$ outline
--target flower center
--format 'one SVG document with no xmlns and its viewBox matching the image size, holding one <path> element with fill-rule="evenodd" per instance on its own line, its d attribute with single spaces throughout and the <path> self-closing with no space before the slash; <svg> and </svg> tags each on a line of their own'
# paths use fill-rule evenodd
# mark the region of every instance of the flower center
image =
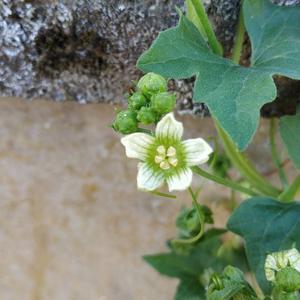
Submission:
<svg viewBox="0 0 300 300">
<path fill-rule="evenodd" d="M 172 167 L 176 167 L 178 163 L 178 161 L 176 153 L 176 149 L 172 146 L 171 146 L 167 148 L 165 146 L 161 145 L 159 146 L 158 146 L 156 150 L 155 163 L 159 165 L 161 169 L 166 170 L 170 169 Z"/>
</svg>

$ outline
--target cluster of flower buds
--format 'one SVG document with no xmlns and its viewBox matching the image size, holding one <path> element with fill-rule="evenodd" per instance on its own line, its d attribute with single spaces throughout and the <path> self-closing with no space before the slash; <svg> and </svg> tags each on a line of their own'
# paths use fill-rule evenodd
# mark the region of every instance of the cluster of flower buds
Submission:
<svg viewBox="0 0 300 300">
<path fill-rule="evenodd" d="M 139 122 L 144 125 L 156 124 L 162 117 L 164 115 L 170 112 L 174 109 L 176 102 L 176 95 L 167 91 L 167 81 L 160 75 L 153 73 L 149 73 L 145 75 L 138 81 L 135 92 L 128 96 L 128 109 L 124 111 L 119 112 L 114 122 L 113 127 L 116 131 L 125 134 L 133 133 L 138 131 Z"/>
</svg>

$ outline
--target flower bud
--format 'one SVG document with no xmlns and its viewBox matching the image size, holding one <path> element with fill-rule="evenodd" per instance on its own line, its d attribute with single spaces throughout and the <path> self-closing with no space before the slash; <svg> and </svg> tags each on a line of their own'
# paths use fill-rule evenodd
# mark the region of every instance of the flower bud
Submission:
<svg viewBox="0 0 300 300">
<path fill-rule="evenodd" d="M 141 123 L 146 125 L 151 124 L 156 122 L 158 116 L 157 115 L 157 114 L 152 108 L 148 107 L 142 107 L 138 113 L 137 118 Z"/>
<path fill-rule="evenodd" d="M 275 281 L 275 285 L 281 290 L 288 293 L 294 292 L 300 289 L 300 274 L 298 271 L 291 267 L 287 267 L 277 272 Z"/>
<path fill-rule="evenodd" d="M 159 113 L 161 114 L 165 114 L 172 111 L 173 110 L 176 103 L 176 94 L 172 94 L 167 92 L 163 92 L 152 96 L 151 100 L 151 104 L 154 110 Z"/>
<path fill-rule="evenodd" d="M 129 134 L 137 131 L 138 126 L 137 117 L 136 113 L 128 110 L 123 111 L 119 112 L 113 125 L 113 128 L 117 131 L 123 134 Z"/>
<path fill-rule="evenodd" d="M 129 106 L 127 107 L 131 110 L 138 110 L 147 104 L 147 100 L 144 95 L 138 92 L 135 93 L 129 97 L 128 102 Z"/>
<path fill-rule="evenodd" d="M 157 74 L 153 73 L 148 73 L 142 77 L 139 81 L 137 85 L 138 90 L 142 92 L 145 96 L 150 98 L 154 94 L 167 91 L 167 81 L 161 76 Z"/>
</svg>

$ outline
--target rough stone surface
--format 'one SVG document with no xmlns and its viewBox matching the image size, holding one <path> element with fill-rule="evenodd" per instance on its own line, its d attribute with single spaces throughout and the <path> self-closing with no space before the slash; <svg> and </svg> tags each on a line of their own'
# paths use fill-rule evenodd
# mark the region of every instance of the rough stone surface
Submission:
<svg viewBox="0 0 300 300">
<path fill-rule="evenodd" d="M 177 18 L 173 5 L 180 5 L 180 1 L 175 0 L 162 2 L 152 1 L 119 1 L 87 0 L 37 1 L 3 0 L 0 7 L 0 94 L 10 96 L 22 96 L 26 98 L 43 97 L 59 101 L 66 100 L 74 100 L 82 103 L 94 101 L 120 101 L 122 96 L 131 85 L 131 80 L 136 79 L 138 73 L 135 67 L 136 59 L 151 43 L 159 31 L 176 24 Z"/>
<path fill-rule="evenodd" d="M 107 102 L 112 101 L 121 103 L 124 93 L 129 89 L 132 80 L 138 79 L 139 73 L 135 67 L 136 60 L 143 51 L 147 49 L 160 31 L 176 24 L 178 17 L 174 9 L 175 5 L 184 8 L 184 0 L 158 1 L 151 0 L 145 1 L 115 0 L 111 1 L 97 0 L 30 1 L 18 0 L 3 0 L 0 5 L 0 96 L 21 96 L 29 99 L 33 98 L 42 97 L 58 101 L 73 100 L 83 103 L 96 101 Z M 207 8 L 216 24 L 216 29 L 220 39 L 225 45 L 231 42 L 237 17 L 239 0 L 214 0 L 205 2 Z M 187 95 L 182 90 L 181 99 L 188 99 Z"/>
<path fill-rule="evenodd" d="M 300 4 L 300 0 L 270 0 L 274 3 L 278 5 L 282 5 L 291 6 Z"/>
</svg>

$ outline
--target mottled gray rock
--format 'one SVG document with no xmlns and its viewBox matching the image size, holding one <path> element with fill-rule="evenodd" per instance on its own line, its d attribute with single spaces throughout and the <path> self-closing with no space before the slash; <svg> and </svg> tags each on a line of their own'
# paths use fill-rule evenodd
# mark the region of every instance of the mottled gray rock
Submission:
<svg viewBox="0 0 300 300">
<path fill-rule="evenodd" d="M 68 0 L 44 2 L 44 1 L 3 0 L 0 6 L 0 96 L 19 96 L 27 98 L 47 98 L 59 101 L 68 100 L 75 100 L 82 103 L 96 101 L 111 101 L 120 102 L 124 94 L 131 85 L 131 80 L 137 79 L 140 74 L 135 67 L 136 60 L 143 51 L 148 48 L 151 43 L 160 31 L 176 24 L 178 17 L 174 8 L 176 4 L 183 9 L 183 0 L 159 1 L 130 1 L 80 0 L 74 1 Z M 208 2 L 207 6 L 216 22 L 218 31 L 222 40 L 228 43 L 232 38 L 238 0 L 214 0 L 211 7 Z M 183 88 L 181 97 L 190 100 L 190 89 Z"/>
<path fill-rule="evenodd" d="M 298 5 L 300 4 L 300 0 L 272 0 L 273 3 L 279 5 L 285 5 L 287 6 Z"/>
<path fill-rule="evenodd" d="M 41 1 L 35 0 L 2 0 L 0 4 L 0 96 L 18 96 L 29 99 L 36 98 L 45 98 L 58 101 L 73 100 L 83 103 L 90 102 L 111 102 L 120 103 L 131 84 L 141 75 L 135 67 L 136 60 L 143 51 L 147 49 L 160 31 L 176 24 L 178 17 L 174 9 L 175 5 L 184 8 L 184 0 L 133 0 L 63 0 Z M 215 27 L 218 37 L 224 46 L 226 53 L 230 50 L 232 43 L 241 0 L 206 0 L 204 2 Z M 171 86 L 180 93 L 179 109 L 191 109 L 195 112 L 208 113 L 203 105 L 193 106 L 191 99 L 192 80 L 181 82 L 172 82 Z M 298 2 L 294 0 L 280 1 L 275 2 L 288 4 Z"/>
<path fill-rule="evenodd" d="M 137 78 L 137 71 L 134 66 L 137 58 L 149 45 L 159 31 L 175 24 L 177 17 L 174 8 L 175 4 L 180 5 L 180 1 L 174 1 L 157 5 L 151 1 L 136 1 L 70 0 L 44 2 L 44 1 L 3 0 L 0 6 L 0 92 L 2 96 L 21 96 L 27 98 L 43 97 L 59 101 L 71 99 L 81 102 L 120 100 L 123 94 L 130 85 L 130 80 Z"/>
</svg>

